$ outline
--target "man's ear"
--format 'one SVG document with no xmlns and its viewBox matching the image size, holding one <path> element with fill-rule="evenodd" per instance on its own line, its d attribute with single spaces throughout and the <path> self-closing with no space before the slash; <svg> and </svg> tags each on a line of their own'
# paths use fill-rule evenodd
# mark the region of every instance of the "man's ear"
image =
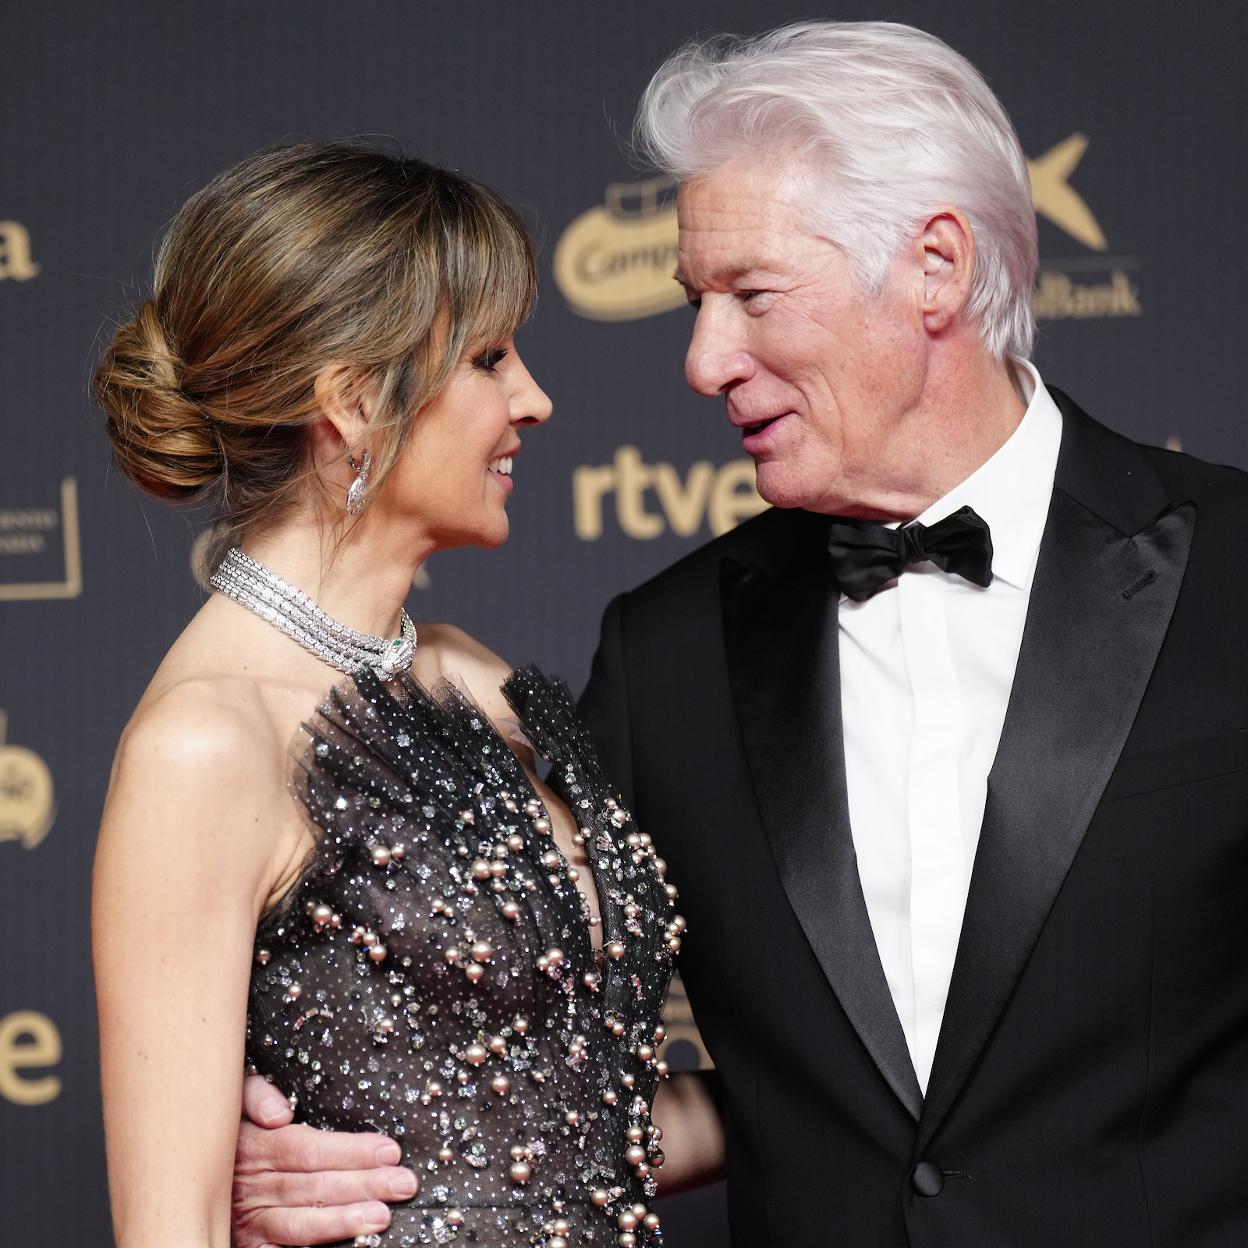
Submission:
<svg viewBox="0 0 1248 1248">
<path fill-rule="evenodd" d="M 358 371 L 349 365 L 341 363 L 330 363 L 319 369 L 314 381 L 314 395 L 319 412 L 311 430 L 313 452 L 317 462 L 324 465 L 344 460 L 349 455 L 355 456 L 358 462 L 364 449 L 369 449 L 371 405 Z"/>
<path fill-rule="evenodd" d="M 940 206 L 929 218 L 920 232 L 924 280 L 923 309 L 924 324 L 929 333 L 939 334 L 956 322 L 969 302 L 974 265 L 975 246 L 972 228 L 965 214 L 954 205 Z"/>
</svg>

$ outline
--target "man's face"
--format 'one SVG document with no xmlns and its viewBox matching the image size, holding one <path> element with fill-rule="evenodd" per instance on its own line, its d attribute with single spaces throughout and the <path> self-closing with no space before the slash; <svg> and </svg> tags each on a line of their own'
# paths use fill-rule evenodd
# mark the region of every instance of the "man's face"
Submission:
<svg viewBox="0 0 1248 1248">
<path fill-rule="evenodd" d="M 742 446 L 757 464 L 759 492 L 772 504 L 840 514 L 892 515 L 889 503 L 907 495 L 919 465 L 906 425 L 922 394 L 925 363 L 921 266 L 898 264 L 879 299 L 861 295 L 840 249 L 812 233 L 801 212 L 814 190 L 794 164 L 745 159 L 683 186 L 678 194 L 679 278 L 698 314 L 686 359 L 686 380 L 701 395 L 724 394 L 729 421 L 742 431 Z"/>
</svg>

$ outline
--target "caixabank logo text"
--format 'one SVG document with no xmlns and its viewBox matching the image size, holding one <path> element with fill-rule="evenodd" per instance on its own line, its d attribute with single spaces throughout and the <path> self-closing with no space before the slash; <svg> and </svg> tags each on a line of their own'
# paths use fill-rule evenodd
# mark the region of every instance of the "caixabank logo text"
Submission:
<svg viewBox="0 0 1248 1248">
<path fill-rule="evenodd" d="M 1139 263 L 1134 255 L 1109 255 L 1109 243 L 1091 208 L 1070 182 L 1090 143 L 1085 135 L 1077 132 L 1028 162 L 1034 207 L 1038 216 L 1050 222 L 1085 250 L 1063 257 L 1042 256 L 1033 306 L 1038 321 L 1132 317 L 1143 314 L 1137 282 Z"/>
</svg>

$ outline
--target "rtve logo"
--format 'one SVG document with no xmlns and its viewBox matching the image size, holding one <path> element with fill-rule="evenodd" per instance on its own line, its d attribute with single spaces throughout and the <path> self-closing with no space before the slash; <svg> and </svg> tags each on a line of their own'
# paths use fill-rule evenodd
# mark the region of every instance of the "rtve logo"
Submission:
<svg viewBox="0 0 1248 1248">
<path fill-rule="evenodd" d="M 13 220 L 0 220 L 0 281 L 7 279 L 22 281 L 30 280 L 40 272 L 40 266 L 32 260 L 30 237 L 25 227 Z"/>
<path fill-rule="evenodd" d="M 677 258 L 677 227 L 674 188 L 668 179 L 659 179 L 607 185 L 603 204 L 590 209 L 568 224 L 554 251 L 553 279 L 571 308 L 583 317 L 605 321 L 642 319 L 683 305 L 684 291 L 672 280 Z M 1040 318 L 1133 316 L 1141 314 L 1138 293 L 1127 272 L 1135 266 L 1134 257 L 1103 258 L 1081 257 L 1042 264 L 1035 311 Z M 1028 162 L 1035 211 L 1092 253 L 1105 253 L 1109 247 L 1104 232 L 1089 206 L 1069 182 L 1088 147 L 1088 138 L 1077 132 Z M 1098 280 L 1072 279 L 1072 272 L 1101 275 Z"/>
<path fill-rule="evenodd" d="M 680 536 L 694 536 L 705 524 L 713 535 L 721 534 L 767 507 L 755 489 L 755 467 L 750 459 L 735 460 L 718 467 L 708 461 L 695 461 L 683 478 L 674 465 L 667 463 L 645 464 L 637 447 L 626 444 L 616 449 L 611 465 L 576 467 L 572 478 L 575 533 L 581 540 L 592 541 L 602 536 L 607 498 L 612 498 L 616 522 L 627 536 L 644 540 L 657 538 L 669 530 Z"/>
</svg>

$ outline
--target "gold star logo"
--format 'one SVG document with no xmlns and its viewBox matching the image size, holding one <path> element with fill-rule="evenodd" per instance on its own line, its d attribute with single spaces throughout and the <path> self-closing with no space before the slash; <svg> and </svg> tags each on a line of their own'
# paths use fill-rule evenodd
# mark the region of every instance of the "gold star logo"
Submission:
<svg viewBox="0 0 1248 1248">
<path fill-rule="evenodd" d="M 1065 232 L 1094 251 L 1105 251 L 1108 245 L 1105 236 L 1092 212 L 1079 194 L 1069 184 L 1068 179 L 1080 162 L 1088 146 L 1088 139 L 1081 133 L 1074 133 L 1042 155 L 1027 162 L 1035 211 L 1047 218 Z"/>
</svg>

